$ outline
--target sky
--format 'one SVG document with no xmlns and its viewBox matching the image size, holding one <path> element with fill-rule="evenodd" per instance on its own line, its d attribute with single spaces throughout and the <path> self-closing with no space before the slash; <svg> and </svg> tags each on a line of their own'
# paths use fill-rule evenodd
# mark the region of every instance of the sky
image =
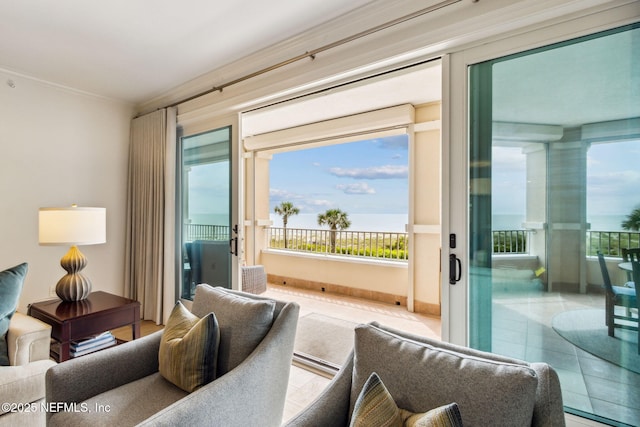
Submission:
<svg viewBox="0 0 640 427">
<path fill-rule="evenodd" d="M 407 144 L 406 135 L 383 140 L 371 140 L 275 154 L 271 162 L 270 211 L 282 201 L 290 201 L 303 213 L 319 213 L 335 207 L 351 214 L 365 213 L 372 214 L 392 213 L 397 214 L 407 213 L 408 200 L 407 189 Z M 591 145 L 587 155 L 587 193 L 588 215 L 627 215 L 636 207 L 640 207 L 640 141 L 631 141 Z M 526 157 L 520 148 L 496 147 L 493 152 L 492 202 L 494 214 L 513 214 L 524 215 L 526 210 Z"/>
<path fill-rule="evenodd" d="M 640 206 L 640 140 L 610 143 L 592 144 L 587 153 L 587 218 L 601 215 L 627 215 L 635 208 Z M 525 156 L 520 148 L 496 147 L 493 151 L 493 172 L 492 189 L 494 214 L 525 214 L 525 194 L 522 190 L 526 185 L 526 169 Z"/>
<path fill-rule="evenodd" d="M 283 201 L 290 201 L 304 214 L 316 215 L 330 209 L 340 209 L 352 216 L 359 214 L 408 214 L 408 160 L 407 135 L 397 136 L 274 154 L 270 167 L 270 212 Z M 595 215 L 627 215 L 640 204 L 640 140 L 592 145 L 587 154 L 587 199 L 588 219 L 592 221 Z M 526 172 L 525 156 L 520 148 L 500 148 L 493 150 L 493 214 L 525 214 L 525 202 Z M 228 209 L 228 190 L 229 170 L 226 162 L 192 168 L 189 175 L 191 192 L 191 213 L 220 213 Z"/>
<path fill-rule="evenodd" d="M 284 201 L 289 201 L 299 208 L 301 214 L 315 214 L 324 212 L 329 209 L 339 209 L 350 214 L 406 214 L 408 209 L 408 137 L 403 135 L 274 154 L 270 166 L 270 211 L 273 212 L 274 207 Z"/>
</svg>

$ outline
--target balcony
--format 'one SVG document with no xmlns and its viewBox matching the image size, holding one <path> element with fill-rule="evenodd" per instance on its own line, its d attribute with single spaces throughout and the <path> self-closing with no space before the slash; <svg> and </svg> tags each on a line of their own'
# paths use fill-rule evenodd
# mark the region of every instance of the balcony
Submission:
<svg viewBox="0 0 640 427">
<path fill-rule="evenodd" d="M 408 233 L 338 230 L 265 227 L 258 263 L 264 264 L 272 283 L 365 298 L 375 301 L 406 306 L 410 297 L 408 262 L 411 256 Z M 502 277 L 509 281 L 515 273 L 518 277 L 534 277 L 544 283 L 545 256 L 532 249 L 533 230 L 493 230 L 492 235 L 492 266 L 496 277 Z M 640 232 L 587 231 L 586 236 L 586 282 L 592 287 L 599 288 L 603 281 L 595 258 L 596 251 L 600 250 L 606 256 L 614 274 L 613 280 L 624 280 L 623 273 L 615 268 L 616 260 L 620 258 L 620 247 L 640 247 Z M 441 278 L 439 252 L 425 258 L 415 268 L 428 270 L 430 279 L 416 284 L 414 298 L 416 305 L 413 310 L 426 314 L 440 315 L 439 297 Z M 229 227 L 219 225 L 185 224 L 186 241 L 203 240 L 225 241 L 229 239 Z M 439 247 L 439 239 L 434 246 Z"/>
</svg>

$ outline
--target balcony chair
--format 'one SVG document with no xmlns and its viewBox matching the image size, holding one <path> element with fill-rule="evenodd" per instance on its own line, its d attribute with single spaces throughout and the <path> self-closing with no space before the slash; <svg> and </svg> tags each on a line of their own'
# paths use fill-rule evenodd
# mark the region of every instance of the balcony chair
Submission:
<svg viewBox="0 0 640 427">
<path fill-rule="evenodd" d="M 217 377 L 212 381 L 188 391 L 168 380 L 159 371 L 161 340 L 164 330 L 133 341 L 58 364 L 46 373 L 46 401 L 62 405 L 92 408 L 91 411 L 64 411 L 47 413 L 47 425 L 52 426 L 76 426 L 99 425 L 122 426 L 135 425 L 196 426 L 281 426 L 292 359 L 299 309 L 296 303 L 279 301 L 241 292 L 201 284 L 197 286 L 191 312 L 199 318 L 207 318 L 212 311 L 215 315 L 220 333 L 217 360 L 211 360 L 207 367 L 217 366 Z M 108 411 L 96 412 L 96 407 L 109 407 Z M 189 359 L 189 353 L 183 356 L 186 364 Z"/>
<path fill-rule="evenodd" d="M 608 330 L 608 335 L 614 338 L 614 328 L 617 327 L 623 329 L 638 330 L 638 317 L 631 317 L 630 308 L 638 308 L 636 289 L 623 286 L 613 286 L 611 282 L 609 274 L 603 254 L 599 250 L 597 253 L 601 271 L 603 278 L 605 290 L 605 319 Z M 615 306 L 623 306 L 627 311 L 627 315 L 620 315 L 615 313 Z M 618 320 L 637 323 L 635 326 L 616 322 Z"/>
<path fill-rule="evenodd" d="M 286 427 L 346 427 L 356 419 L 356 425 L 383 425 L 378 418 L 378 424 L 369 423 L 355 415 L 354 408 L 359 406 L 370 409 L 368 416 L 380 415 L 378 408 L 389 408 L 389 399 L 393 406 L 415 413 L 424 413 L 456 402 L 464 425 L 495 426 L 515 425 L 522 426 L 565 426 L 560 382 L 556 372 L 547 363 L 528 363 L 498 355 L 438 341 L 397 330 L 373 322 L 355 327 L 354 349 L 332 381 L 312 403 L 287 422 Z M 369 405 L 359 405 L 364 385 L 368 383 L 374 371 L 391 395 L 383 402 L 377 400 Z M 445 423 L 421 424 L 414 425 L 450 425 Z M 378 396 L 387 394 L 381 391 Z"/>
<path fill-rule="evenodd" d="M 267 276 L 263 265 L 255 265 L 251 266 L 241 266 L 242 274 L 242 291 L 256 294 L 260 294 L 266 291 Z"/>
<path fill-rule="evenodd" d="M 640 248 L 622 248 L 621 251 L 623 262 L 629 262 L 633 261 L 640 262 Z M 627 274 L 628 278 L 627 279 L 629 282 L 633 281 L 632 272 L 628 271 Z"/>
</svg>

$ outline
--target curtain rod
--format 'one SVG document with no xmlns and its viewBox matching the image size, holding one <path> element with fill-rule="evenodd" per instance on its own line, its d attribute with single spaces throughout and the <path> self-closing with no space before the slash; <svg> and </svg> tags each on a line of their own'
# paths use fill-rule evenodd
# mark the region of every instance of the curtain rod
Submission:
<svg viewBox="0 0 640 427">
<path fill-rule="evenodd" d="M 187 102 L 216 91 L 222 92 L 224 88 L 231 86 L 277 69 L 298 61 L 308 58 L 314 59 L 317 54 L 351 42 L 372 34 L 434 11 L 462 1 L 463 0 L 446 0 L 436 4 L 382 24 L 356 34 L 315 49 L 281 62 L 246 75 L 218 86 L 215 86 L 209 89 L 177 101 L 162 108 L 166 108 L 175 107 L 183 103 Z"/>
</svg>

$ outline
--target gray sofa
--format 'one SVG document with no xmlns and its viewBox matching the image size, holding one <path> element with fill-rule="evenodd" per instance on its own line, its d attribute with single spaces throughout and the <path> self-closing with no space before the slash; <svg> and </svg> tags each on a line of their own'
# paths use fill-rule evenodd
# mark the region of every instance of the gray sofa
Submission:
<svg viewBox="0 0 640 427">
<path fill-rule="evenodd" d="M 236 366 L 213 381 L 191 393 L 187 393 L 163 378 L 158 371 L 158 359 L 161 331 L 131 342 L 62 363 L 49 370 L 46 376 L 46 400 L 67 407 L 47 414 L 47 425 L 64 427 L 95 425 L 123 426 L 134 425 L 244 426 L 248 425 L 277 426 L 281 424 L 289 376 L 299 309 L 298 304 L 276 301 L 272 324 L 266 335 L 249 355 Z M 228 361 L 232 359 L 240 341 L 250 334 L 245 315 L 250 310 L 241 305 L 230 310 L 232 317 L 220 315 L 223 307 L 218 306 L 212 311 L 209 298 L 214 294 L 208 285 L 197 285 L 192 312 L 201 318 L 211 311 L 217 314 L 221 334 L 218 361 L 219 368 L 223 357 Z M 251 301 L 274 301 L 270 299 L 216 287 L 217 291 L 247 298 Z"/>
<path fill-rule="evenodd" d="M 377 373 L 395 401 L 398 407 L 419 413 L 454 402 L 458 404 L 464 426 L 565 426 L 560 384 L 556 372 L 546 363 L 528 363 L 433 340 L 392 329 L 374 322 L 356 327 L 354 350 L 342 368 L 316 400 L 286 423 L 287 427 L 302 426 L 333 427 L 348 426 L 355 402 L 366 381 L 372 372 Z"/>
</svg>

